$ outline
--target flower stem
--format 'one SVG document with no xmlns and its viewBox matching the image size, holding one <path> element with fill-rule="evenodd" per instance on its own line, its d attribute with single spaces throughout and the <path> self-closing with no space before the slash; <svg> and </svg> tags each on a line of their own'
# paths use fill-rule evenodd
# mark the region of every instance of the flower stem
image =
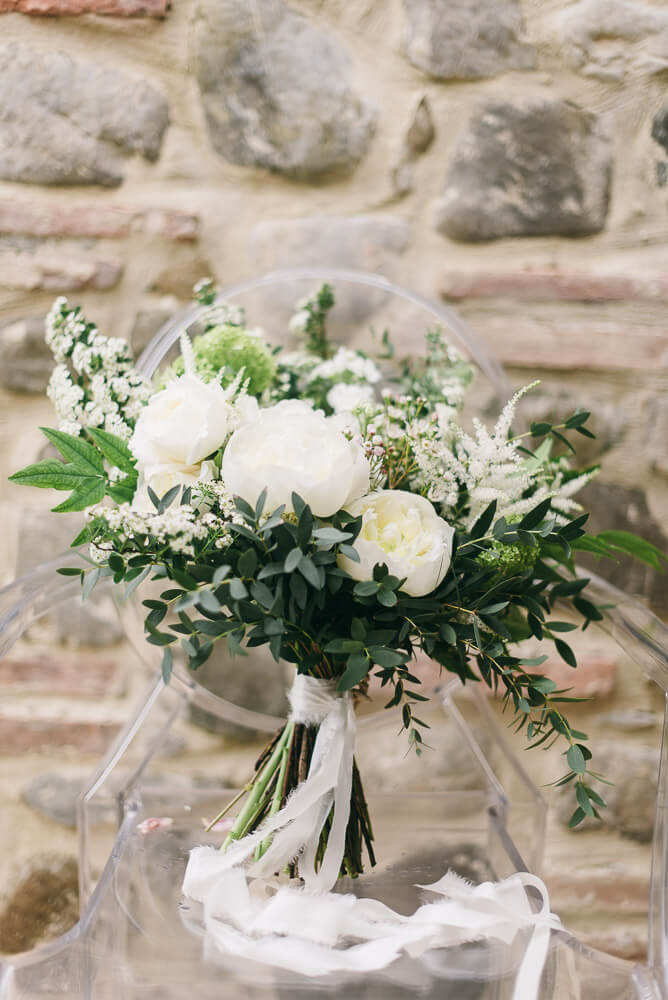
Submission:
<svg viewBox="0 0 668 1000">
<path fill-rule="evenodd" d="M 289 759 L 289 748 L 292 742 L 294 730 L 294 722 L 289 722 L 286 727 L 286 739 L 283 743 L 282 747 L 278 777 L 274 791 L 271 806 L 269 812 L 270 816 L 276 814 L 281 807 L 284 798 L 285 782 Z M 254 856 L 255 860 L 259 860 L 266 852 L 271 844 L 272 838 L 270 834 L 257 848 Z"/>
<path fill-rule="evenodd" d="M 241 838 L 258 813 L 258 806 L 262 805 L 263 795 L 280 764 L 284 748 L 289 734 L 287 725 L 282 732 L 269 759 L 262 768 L 258 777 L 253 784 L 247 802 L 237 818 L 234 826 L 223 843 L 221 850 L 226 850 L 230 843 Z"/>
</svg>

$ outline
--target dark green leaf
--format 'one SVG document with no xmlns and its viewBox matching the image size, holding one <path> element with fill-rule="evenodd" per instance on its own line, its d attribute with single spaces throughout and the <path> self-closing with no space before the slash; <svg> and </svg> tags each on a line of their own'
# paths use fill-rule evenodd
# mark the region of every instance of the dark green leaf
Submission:
<svg viewBox="0 0 668 1000">
<path fill-rule="evenodd" d="M 251 594 L 256 601 L 267 610 L 271 609 L 274 603 L 275 599 L 274 595 L 267 585 L 260 581 L 256 581 L 251 586 Z"/>
<path fill-rule="evenodd" d="M 317 568 L 307 556 L 302 556 L 298 564 L 298 570 L 311 585 L 317 589 L 321 589 L 323 584 L 321 580 L 320 575 Z"/>
<path fill-rule="evenodd" d="M 105 484 L 103 479 L 98 479 L 88 478 L 80 481 L 79 485 L 75 488 L 68 499 L 52 509 L 53 512 L 72 512 L 84 510 L 86 508 L 102 501 L 105 494 Z"/>
<path fill-rule="evenodd" d="M 248 548 L 240 555 L 237 565 L 237 569 L 240 576 L 247 577 L 252 577 L 256 569 L 258 562 L 257 554 L 254 548 Z"/>
<path fill-rule="evenodd" d="M 223 581 L 229 574 L 231 568 L 227 565 L 223 565 L 216 568 L 213 575 L 213 584 L 216 586 L 220 585 Z"/>
<path fill-rule="evenodd" d="M 578 807 L 574 812 L 571 817 L 568 823 L 568 828 L 573 828 L 579 825 L 585 818 L 585 814 L 581 807 Z"/>
<path fill-rule="evenodd" d="M 83 476 L 97 476 L 104 473 L 104 464 L 101 456 L 97 449 L 80 437 L 71 435 L 61 431 L 44 427 L 40 428 L 49 441 L 54 445 L 66 461 L 71 463 Z"/>
<path fill-rule="evenodd" d="M 295 513 L 298 519 L 300 518 L 303 511 L 306 505 L 302 499 L 297 493 L 293 491 L 291 495 L 292 506 Z"/>
<path fill-rule="evenodd" d="M 618 530 L 610 530 L 599 533 L 598 538 L 614 549 L 631 555 L 656 569 L 662 569 L 662 562 L 668 558 L 664 553 L 651 543 L 630 532 Z"/>
<path fill-rule="evenodd" d="M 298 543 L 301 547 L 305 547 L 310 543 L 313 529 L 313 516 L 309 507 L 305 506 L 300 514 L 297 529 L 297 539 Z"/>
<path fill-rule="evenodd" d="M 590 583 L 589 577 L 584 579 L 580 579 L 568 581 L 563 581 L 557 584 L 551 591 L 551 598 L 571 596 L 580 592 Z"/>
<path fill-rule="evenodd" d="M 369 650 L 374 662 L 380 666 L 391 668 L 403 665 L 408 659 L 407 654 L 398 652 L 398 651 L 381 647 L 374 647 Z"/>
<path fill-rule="evenodd" d="M 346 665 L 346 669 L 340 678 L 337 686 L 337 690 L 342 691 L 350 690 L 358 684 L 367 674 L 370 666 L 370 661 L 365 653 L 360 652 L 351 654 L 348 659 Z"/>
<path fill-rule="evenodd" d="M 256 522 L 259 520 L 264 510 L 267 494 L 267 488 L 265 487 L 260 494 L 256 503 L 254 513 L 255 518 Z"/>
<path fill-rule="evenodd" d="M 325 527 L 317 529 L 313 532 L 313 536 L 318 542 L 335 544 L 347 541 L 348 539 L 352 538 L 352 533 L 341 531 L 333 527 Z"/>
<path fill-rule="evenodd" d="M 595 621 L 603 620 L 603 616 L 596 606 L 584 598 L 580 597 L 573 597 L 573 606 L 587 619 Z"/>
<path fill-rule="evenodd" d="M 237 577 L 231 579 L 229 583 L 230 595 L 235 600 L 241 600 L 248 596 L 248 592 L 246 587 L 242 580 Z"/>
<path fill-rule="evenodd" d="M 543 521 L 550 509 L 551 503 L 551 498 L 547 498 L 526 514 L 519 523 L 519 528 L 526 529 L 536 528 Z"/>
<path fill-rule="evenodd" d="M 457 636 L 455 630 L 449 623 L 442 623 L 439 627 L 440 634 L 446 643 L 453 645 L 457 642 Z"/>
<path fill-rule="evenodd" d="M 557 685 L 555 681 L 550 678 L 541 676 L 531 678 L 531 687 L 543 694 L 549 694 L 557 689 Z"/>
<path fill-rule="evenodd" d="M 592 801 L 598 805 L 603 808 L 606 806 L 605 800 L 592 788 L 588 786 L 584 786 L 588 796 Z"/>
<path fill-rule="evenodd" d="M 570 646 L 564 641 L 560 639 L 555 639 L 554 641 L 556 649 L 563 660 L 570 666 L 574 668 L 577 666 L 576 656 Z"/>
<path fill-rule="evenodd" d="M 255 510 L 246 500 L 239 496 L 235 496 L 234 500 L 236 509 L 246 518 L 252 522 L 255 520 Z"/>
<path fill-rule="evenodd" d="M 83 570 L 70 567 L 65 567 L 57 569 L 57 573 L 64 576 L 82 576 Z"/>
<path fill-rule="evenodd" d="M 298 546 L 289 552 L 285 560 L 284 571 L 287 573 L 293 573 L 296 569 L 303 555 L 302 551 Z"/>
<path fill-rule="evenodd" d="M 576 429 L 584 425 L 591 415 L 590 411 L 578 411 L 565 421 L 565 427 L 568 429 Z"/>
<path fill-rule="evenodd" d="M 398 600 L 396 593 L 394 591 L 382 588 L 377 592 L 377 599 L 380 604 L 386 607 L 393 607 L 397 604 Z"/>
<path fill-rule="evenodd" d="M 374 580 L 362 581 L 357 583 L 352 592 L 358 597 L 366 597 L 371 596 L 379 591 L 380 584 Z"/>
<path fill-rule="evenodd" d="M 351 624 L 351 635 L 354 640 L 364 640 L 366 636 L 366 628 L 364 622 L 359 618 L 353 618 Z"/>
<path fill-rule="evenodd" d="M 210 590 L 205 589 L 199 591 L 197 594 L 197 604 L 200 608 L 213 614 L 219 613 L 221 609 L 220 601 L 216 597 L 214 593 Z"/>
<path fill-rule="evenodd" d="M 299 609 L 304 610 L 306 606 L 308 598 L 308 591 L 305 582 L 301 575 L 295 573 L 290 576 L 290 589 L 291 593 L 294 597 Z"/>
<path fill-rule="evenodd" d="M 128 473 L 134 473 L 136 461 L 125 441 L 108 431 L 97 428 L 87 428 L 87 433 L 95 442 L 107 461 L 112 465 Z"/>
<path fill-rule="evenodd" d="M 83 477 L 73 465 L 62 463 L 56 459 L 50 459 L 30 465 L 10 476 L 9 480 L 20 485 L 27 485 L 42 488 L 50 488 L 58 490 L 73 490 L 84 478 L 95 481 L 97 477 Z"/>
<path fill-rule="evenodd" d="M 470 534 L 471 539 L 478 539 L 486 536 L 493 522 L 497 507 L 497 501 L 495 498 L 488 506 L 478 518 L 471 529 Z"/>
<path fill-rule="evenodd" d="M 553 427 L 552 433 L 553 437 L 554 437 L 561 441 L 571 453 L 575 454 L 575 449 L 569 440 L 565 436 L 555 429 Z"/>
<path fill-rule="evenodd" d="M 168 684 L 171 677 L 173 666 L 173 658 L 171 650 L 168 646 L 164 651 L 162 660 L 161 669 L 162 678 L 164 683 Z"/>
<path fill-rule="evenodd" d="M 535 437 L 548 435 L 552 430 L 552 425 L 548 422 L 533 422 L 530 426 L 531 435 Z"/>
<path fill-rule="evenodd" d="M 516 661 L 520 665 L 529 666 L 533 667 L 542 665 L 548 659 L 547 655 L 542 655 L 537 657 L 520 658 Z"/>
<path fill-rule="evenodd" d="M 586 763 L 585 758 L 579 745 L 574 743 L 568 750 L 566 756 L 569 767 L 577 774 L 581 774 L 585 773 L 586 767 Z"/>
</svg>

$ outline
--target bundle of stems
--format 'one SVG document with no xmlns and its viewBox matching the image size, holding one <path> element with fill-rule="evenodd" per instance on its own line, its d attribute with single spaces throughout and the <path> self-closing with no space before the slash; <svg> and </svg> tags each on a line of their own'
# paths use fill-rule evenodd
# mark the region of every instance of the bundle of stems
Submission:
<svg viewBox="0 0 668 1000">
<path fill-rule="evenodd" d="M 266 818 L 278 812 L 285 804 L 290 794 L 309 774 L 318 728 L 289 720 L 277 733 L 257 760 L 253 777 L 234 801 L 211 823 L 209 829 L 238 801 L 246 794 L 246 800 L 220 850 L 225 850 L 233 842 L 257 830 Z M 356 877 L 363 872 L 363 850 L 365 847 L 372 867 L 376 862 L 373 847 L 373 833 L 367 805 L 357 764 L 353 760 L 353 769 L 350 811 L 340 875 Z M 316 868 L 321 865 L 331 828 L 333 807 L 322 829 L 316 856 Z M 256 848 L 255 859 L 261 858 L 271 845 L 271 835 Z M 292 877 L 298 876 L 298 861 L 294 860 L 288 867 L 288 874 Z"/>
</svg>

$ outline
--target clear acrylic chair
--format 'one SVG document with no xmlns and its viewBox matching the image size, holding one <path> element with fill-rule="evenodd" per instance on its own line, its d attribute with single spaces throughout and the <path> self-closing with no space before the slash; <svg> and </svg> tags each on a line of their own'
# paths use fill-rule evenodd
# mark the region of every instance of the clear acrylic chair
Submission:
<svg viewBox="0 0 668 1000">
<path fill-rule="evenodd" d="M 67 934 L 34 950 L 0 960 L 0 1000 L 31 1000 L 45 994 L 87 1000 L 181 997 L 188 991 L 201 998 L 347 996 L 358 998 L 436 997 L 457 1000 L 502 1000 L 511 996 L 515 973 L 526 941 L 520 936 L 512 948 L 486 942 L 431 952 L 420 961 L 405 958 L 371 978 L 308 980 L 268 968 L 226 964 L 203 951 L 198 912 L 181 904 L 180 887 L 189 849 L 201 842 L 217 842 L 225 833 L 204 833 L 204 819 L 213 817 L 236 792 L 211 776 L 209 781 L 165 782 L 155 764 L 174 731 L 194 708 L 253 731 L 273 732 L 282 720 L 230 703 L 203 687 L 177 662 L 171 685 L 164 686 L 152 648 L 143 641 L 141 609 L 137 599 L 119 604 L 120 619 L 151 680 L 138 706 L 88 782 L 78 806 L 81 919 Z M 404 758 L 396 720 L 387 711 L 370 711 L 360 719 L 357 754 L 368 789 L 380 861 L 378 867 L 341 890 L 374 896 L 407 913 L 420 901 L 414 884 L 435 881 L 450 867 L 474 882 L 502 878 L 522 869 L 540 873 L 545 834 L 545 803 L 507 744 L 483 693 L 446 677 L 432 683 L 430 753 L 423 756 L 417 770 L 413 758 Z M 286 328 L 293 303 L 325 279 L 335 286 L 334 336 L 362 337 L 369 326 L 408 332 L 412 340 L 437 323 L 484 375 L 483 384 L 503 397 L 508 393 L 502 371 L 453 312 L 371 274 L 309 269 L 269 274 L 226 289 L 220 298 L 246 307 L 250 323 L 261 323 L 272 341 Z M 589 949 L 566 930 L 554 932 L 540 990 L 544 999 L 668 1000 L 666 897 L 668 742 L 663 738 L 649 906 L 649 962 L 643 967 Z M 59 567 L 75 565 L 79 555 L 71 551 L 0 590 L 0 657 L 4 656 L 32 623 L 78 597 L 78 580 L 56 574 Z M 640 604 L 599 580 L 594 585 L 599 601 L 612 606 L 601 625 L 643 673 L 668 692 L 668 629 Z M 164 327 L 142 355 L 140 366 L 150 376 L 170 356 L 182 328 L 195 329 L 200 311 L 193 306 Z M 377 766 L 379 754 L 393 754 L 392 781 Z M 146 819 L 169 817 L 151 831 Z M 456 767 L 442 768 L 442 763 L 456 755 Z"/>
</svg>

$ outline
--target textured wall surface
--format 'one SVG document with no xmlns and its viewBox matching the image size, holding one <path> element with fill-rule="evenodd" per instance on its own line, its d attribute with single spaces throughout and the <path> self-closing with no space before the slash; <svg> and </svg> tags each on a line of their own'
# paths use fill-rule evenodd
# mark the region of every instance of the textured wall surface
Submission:
<svg viewBox="0 0 668 1000">
<path fill-rule="evenodd" d="M 70 530 L 46 514 L 52 499 L 10 486 L 5 476 L 40 454 L 39 425 L 53 422 L 43 391 L 51 366 L 40 336 L 43 316 L 57 293 L 79 302 L 104 332 L 125 337 L 139 350 L 202 274 L 224 283 L 269 267 L 318 262 L 376 270 L 459 309 L 506 365 L 516 385 L 540 377 L 543 385 L 528 404 L 533 419 L 557 416 L 578 405 L 593 409 L 598 439 L 585 458 L 604 463 L 600 479 L 588 489 L 597 525 L 635 529 L 667 549 L 668 384 L 668 6 L 658 0 L 172 0 L 0 0 L 0 519 L 0 583 L 64 547 Z M 608 645 L 593 646 L 587 653 L 582 691 L 594 699 L 581 713 L 583 724 L 621 776 L 604 830 L 566 833 L 556 796 L 548 860 L 557 906 L 595 941 L 628 956 L 642 954 L 648 867 L 647 835 L 655 776 L 659 700 Z M 26 643 L 11 666 L 0 664 L 0 759 L 8 796 L 18 809 L 0 827 L 7 838 L 14 823 L 32 824 L 21 790 L 48 768 L 39 748 L 71 742 L 82 769 L 127 711 L 118 635 L 103 604 L 62 622 L 47 644 Z M 619 567 L 616 580 L 667 613 L 668 586 L 648 572 Z M 39 679 L 47 655 L 56 691 Z M 540 753 L 531 765 L 541 781 L 547 767 Z M 68 631 L 78 638 L 75 653 L 60 643 Z M 53 818 L 39 821 L 46 847 Z"/>
</svg>

